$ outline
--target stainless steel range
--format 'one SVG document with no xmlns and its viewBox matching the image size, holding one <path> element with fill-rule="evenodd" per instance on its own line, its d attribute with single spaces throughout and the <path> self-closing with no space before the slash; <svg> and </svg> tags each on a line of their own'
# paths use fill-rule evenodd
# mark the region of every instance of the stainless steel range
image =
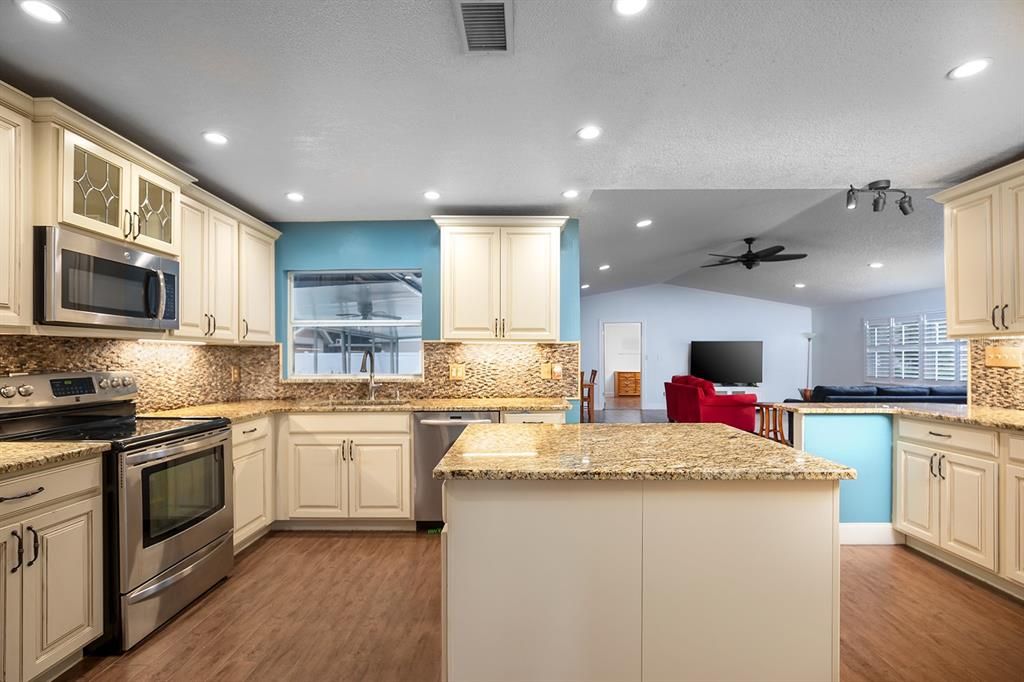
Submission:
<svg viewBox="0 0 1024 682">
<path fill-rule="evenodd" d="M 233 565 L 233 508 L 230 429 L 227 419 L 172 419 L 136 417 L 135 401 L 138 391 L 132 375 L 122 372 L 77 372 L 0 376 L 0 440 L 105 441 L 112 446 L 104 462 L 104 510 L 106 537 L 106 627 L 100 650 L 129 649 L 230 573 Z"/>
</svg>

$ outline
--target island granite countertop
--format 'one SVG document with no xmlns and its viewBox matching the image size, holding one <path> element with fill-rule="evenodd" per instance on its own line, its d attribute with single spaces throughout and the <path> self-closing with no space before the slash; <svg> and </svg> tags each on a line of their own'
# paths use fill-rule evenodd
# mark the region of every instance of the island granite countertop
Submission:
<svg viewBox="0 0 1024 682">
<path fill-rule="evenodd" d="M 2 441 L 0 445 L 0 477 L 29 473 L 34 471 L 93 457 L 109 450 L 109 443 L 84 441 L 76 442 Z"/>
<path fill-rule="evenodd" d="M 1020 410 L 973 405 L 942 404 L 932 403 L 835 403 L 831 402 L 815 403 L 794 403 L 776 403 L 775 407 L 798 414 L 893 414 L 907 417 L 941 421 L 988 428 L 1012 430 L 1024 430 L 1024 411 Z"/>
<path fill-rule="evenodd" d="M 841 480 L 856 478 L 856 470 L 720 423 L 684 424 L 667 424 L 469 425 L 432 472 L 435 479 L 519 480 Z"/>
<path fill-rule="evenodd" d="M 256 400 L 202 404 L 194 406 L 148 413 L 142 416 L 159 417 L 222 417 L 238 422 L 274 414 L 289 413 L 414 412 L 471 411 L 564 411 L 570 408 L 568 400 L 560 398 L 493 398 L 483 399 L 468 398 L 464 399 L 417 399 L 398 401 L 383 400 L 372 403 L 351 401 Z"/>
</svg>

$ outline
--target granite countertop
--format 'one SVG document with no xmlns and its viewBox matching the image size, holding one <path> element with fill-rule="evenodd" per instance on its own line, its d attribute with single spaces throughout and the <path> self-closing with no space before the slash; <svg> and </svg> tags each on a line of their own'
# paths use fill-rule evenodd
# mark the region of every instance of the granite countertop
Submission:
<svg viewBox="0 0 1024 682">
<path fill-rule="evenodd" d="M 109 443 L 101 442 L 26 442 L 6 441 L 0 443 L 0 476 L 28 473 L 35 470 L 85 459 L 102 454 L 110 448 Z"/>
<path fill-rule="evenodd" d="M 545 480 L 594 479 L 617 480 L 835 480 L 856 478 L 856 470 L 722 424 L 665 424 L 469 425 L 434 470 L 435 479 Z"/>
<path fill-rule="evenodd" d="M 427 399 L 396 402 L 384 400 L 374 404 L 341 401 L 259 400 L 203 404 L 190 407 L 148 413 L 143 416 L 172 417 L 224 417 L 236 422 L 281 413 L 378 412 L 459 411 L 564 411 L 571 408 L 567 400 L 559 398 L 495 398 L 491 399 Z"/>
<path fill-rule="evenodd" d="M 802 414 L 895 414 L 908 417 L 942 421 L 988 428 L 1015 430 L 1024 430 L 1024 411 L 975 405 L 964 405 L 929 403 L 826 403 L 777 403 L 777 407 L 790 412 Z"/>
</svg>

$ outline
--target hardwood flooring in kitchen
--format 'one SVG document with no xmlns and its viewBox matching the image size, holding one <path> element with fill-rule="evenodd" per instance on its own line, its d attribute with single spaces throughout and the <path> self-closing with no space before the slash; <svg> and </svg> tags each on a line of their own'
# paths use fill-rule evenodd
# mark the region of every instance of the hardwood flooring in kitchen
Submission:
<svg viewBox="0 0 1024 682">
<path fill-rule="evenodd" d="M 197 682 L 209 680 L 434 682 L 440 679 L 440 537 L 426 534 L 312 533 L 274 533 L 239 557 L 233 576 L 133 651 L 121 657 L 87 659 L 60 678 L 61 682 L 135 680 Z M 1024 657 L 1024 605 L 903 547 L 846 547 L 842 548 L 841 679 L 845 682 L 954 682 L 1006 682 L 1023 679 Z"/>
</svg>

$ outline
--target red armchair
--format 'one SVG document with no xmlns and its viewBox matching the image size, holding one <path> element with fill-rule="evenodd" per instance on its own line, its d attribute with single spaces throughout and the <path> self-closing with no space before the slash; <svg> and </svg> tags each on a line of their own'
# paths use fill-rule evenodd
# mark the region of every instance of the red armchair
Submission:
<svg viewBox="0 0 1024 682">
<path fill-rule="evenodd" d="M 755 403 L 757 399 L 754 394 L 716 395 L 714 385 L 710 382 L 690 375 L 682 376 L 672 376 L 672 381 L 664 383 L 667 406 L 668 418 L 670 422 L 710 423 L 724 423 L 743 430 L 753 432 L 755 428 Z"/>
</svg>

